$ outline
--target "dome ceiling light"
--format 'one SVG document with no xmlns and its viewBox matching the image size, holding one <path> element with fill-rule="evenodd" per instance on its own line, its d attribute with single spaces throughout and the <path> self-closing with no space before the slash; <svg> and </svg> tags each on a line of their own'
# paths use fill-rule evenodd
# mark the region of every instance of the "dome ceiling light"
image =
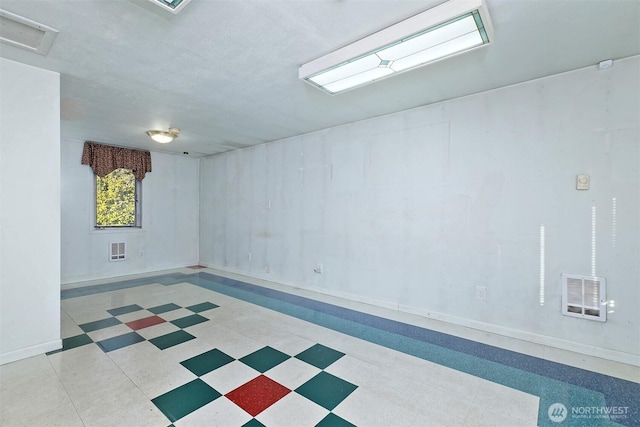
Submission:
<svg viewBox="0 0 640 427">
<path fill-rule="evenodd" d="M 156 130 L 150 130 L 146 132 L 148 136 L 156 142 L 163 144 L 169 143 L 173 141 L 180 133 L 180 129 L 172 127 L 166 131 Z"/>
</svg>

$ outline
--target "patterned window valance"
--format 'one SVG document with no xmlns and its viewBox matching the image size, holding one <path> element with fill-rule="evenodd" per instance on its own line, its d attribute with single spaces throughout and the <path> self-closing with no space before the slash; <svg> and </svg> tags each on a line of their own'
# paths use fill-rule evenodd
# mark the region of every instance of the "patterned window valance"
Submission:
<svg viewBox="0 0 640 427">
<path fill-rule="evenodd" d="M 152 171 L 151 156 L 149 151 L 138 150 L 112 146 L 105 145 L 88 141 L 85 142 L 82 157 L 82 164 L 91 166 L 95 174 L 102 177 L 119 168 L 130 169 L 138 181 L 142 181 L 146 173 Z"/>
</svg>

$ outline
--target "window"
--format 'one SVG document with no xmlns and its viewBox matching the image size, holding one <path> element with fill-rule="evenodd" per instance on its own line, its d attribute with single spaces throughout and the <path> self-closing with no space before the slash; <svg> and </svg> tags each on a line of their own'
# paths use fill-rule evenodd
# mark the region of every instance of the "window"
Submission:
<svg viewBox="0 0 640 427">
<path fill-rule="evenodd" d="M 129 169 L 119 168 L 108 174 L 102 178 L 96 175 L 96 228 L 117 227 L 141 227 L 141 222 L 140 202 L 141 186 L 141 182 L 136 180 L 133 172 Z"/>
</svg>

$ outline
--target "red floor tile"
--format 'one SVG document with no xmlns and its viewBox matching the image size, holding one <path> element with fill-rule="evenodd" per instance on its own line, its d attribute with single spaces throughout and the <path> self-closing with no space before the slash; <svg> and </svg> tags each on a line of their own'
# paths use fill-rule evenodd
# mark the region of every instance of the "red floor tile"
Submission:
<svg viewBox="0 0 640 427">
<path fill-rule="evenodd" d="M 129 322 L 125 323 L 129 327 L 134 330 L 137 330 L 156 325 L 162 323 L 167 322 L 159 316 L 151 316 L 148 317 Z"/>
<path fill-rule="evenodd" d="M 292 391 L 262 374 L 256 378 L 228 393 L 225 396 L 241 408 L 254 417 L 291 392 Z"/>
</svg>

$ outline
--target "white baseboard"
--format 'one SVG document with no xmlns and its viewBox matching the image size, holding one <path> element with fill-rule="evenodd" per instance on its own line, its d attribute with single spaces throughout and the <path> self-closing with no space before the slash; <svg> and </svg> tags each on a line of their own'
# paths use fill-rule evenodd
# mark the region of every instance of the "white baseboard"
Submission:
<svg viewBox="0 0 640 427">
<path fill-rule="evenodd" d="M 77 283 L 101 280 L 115 279 L 128 276 L 132 276 L 157 272 L 164 270 L 169 270 L 186 267 L 192 265 L 197 265 L 199 261 L 195 260 L 195 261 L 185 263 L 161 265 L 139 269 L 135 269 L 125 273 L 120 273 L 114 276 L 113 274 L 103 274 L 84 276 L 61 278 L 61 285 L 69 285 Z"/>
<path fill-rule="evenodd" d="M 62 348 L 62 339 L 57 339 L 55 340 L 20 349 L 7 352 L 0 354 L 0 365 L 13 362 L 19 360 L 52 351 Z"/>
<path fill-rule="evenodd" d="M 582 354 L 622 363 L 635 366 L 640 366 L 640 356 L 618 351 L 584 344 L 548 336 L 477 321 L 441 313 L 436 313 L 409 306 L 399 305 L 399 311 L 417 315 L 447 323 L 465 327 L 511 338 L 535 343 L 550 347 Z"/>
<path fill-rule="evenodd" d="M 484 332 L 564 350 L 612 361 L 640 367 L 640 356 L 610 349 L 593 346 L 582 343 L 565 340 L 558 338 L 483 322 L 442 313 L 433 312 L 414 307 L 343 292 L 330 290 L 313 286 L 301 286 L 297 284 L 280 281 L 272 283 L 289 288 L 306 290 L 325 295 L 405 313 L 411 314 L 453 325 L 460 326 Z M 200 264 L 214 269 L 263 281 L 269 281 L 268 278 L 253 275 L 249 273 L 228 268 L 200 262 Z"/>
</svg>

